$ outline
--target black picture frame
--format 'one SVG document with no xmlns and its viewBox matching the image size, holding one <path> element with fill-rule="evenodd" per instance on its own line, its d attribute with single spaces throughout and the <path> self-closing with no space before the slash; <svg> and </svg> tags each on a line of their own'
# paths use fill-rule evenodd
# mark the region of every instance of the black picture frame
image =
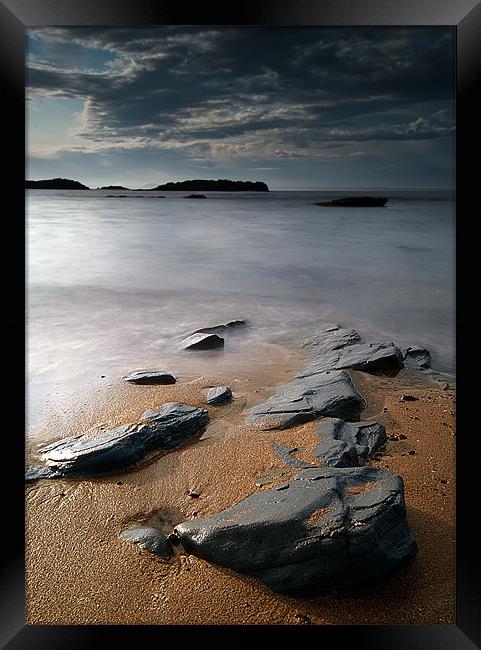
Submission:
<svg viewBox="0 0 481 650">
<path fill-rule="evenodd" d="M 5 132 L 13 136 L 12 145 L 4 151 L 6 186 L 11 205 L 8 215 L 16 223 L 19 249 L 25 244 L 23 227 L 25 162 L 24 153 L 24 35 L 26 27 L 45 25 L 339 25 L 450 25 L 456 28 L 457 40 L 456 174 L 457 332 L 457 625 L 358 626 L 282 627 L 282 638 L 285 645 L 311 638 L 317 644 L 353 642 L 360 648 L 390 650 L 428 648 L 461 650 L 481 647 L 481 591 L 477 505 L 479 462 L 475 438 L 478 434 L 472 406 L 476 404 L 475 381 L 467 377 L 475 348 L 469 341 L 477 336 L 463 294 L 472 300 L 469 285 L 470 279 L 476 277 L 477 243 L 470 230 L 479 214 L 476 191 L 479 164 L 476 140 L 480 111 L 477 85 L 481 70 L 481 4 L 473 0 L 304 0 L 239 0 L 221 5 L 198 3 L 189 9 L 170 0 L 0 0 L 0 69 Z M 206 633 L 217 643 L 241 646 L 259 639 L 259 626 L 188 627 L 170 626 L 159 634 L 158 626 L 25 626 L 24 483 L 24 440 L 14 424 L 24 407 L 24 393 L 16 388 L 23 383 L 19 376 L 14 395 L 19 405 L 11 422 L 5 419 L 3 466 L 9 465 L 12 475 L 4 485 L 5 508 L 0 590 L 0 643 L 10 650 L 24 648 L 46 649 L 103 647 L 112 642 L 115 631 L 126 647 L 137 647 L 149 636 L 158 644 L 172 641 L 165 634 L 174 636 L 182 644 L 202 639 Z M 22 338 L 21 306 L 9 320 L 19 323 L 13 327 Z M 14 272 L 17 282 L 24 283 L 23 266 L 19 262 Z M 23 296 L 22 288 L 16 287 L 14 293 Z M 24 342 L 20 341 L 16 350 L 24 349 Z"/>
</svg>

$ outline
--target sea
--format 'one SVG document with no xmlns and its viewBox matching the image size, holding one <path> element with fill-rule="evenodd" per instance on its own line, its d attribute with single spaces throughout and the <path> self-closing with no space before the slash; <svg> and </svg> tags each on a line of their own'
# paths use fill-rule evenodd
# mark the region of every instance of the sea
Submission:
<svg viewBox="0 0 481 650">
<path fill-rule="evenodd" d="M 449 191 L 382 190 L 356 191 L 205 192 L 206 199 L 185 199 L 186 192 L 160 192 L 26 190 L 27 348 L 27 421 L 34 430 L 39 414 L 102 380 L 113 381 L 136 369 L 167 369 L 187 376 L 233 373 L 263 360 L 266 354 L 281 359 L 283 349 L 296 346 L 325 322 L 356 329 L 369 342 L 391 341 L 400 346 L 423 345 L 431 350 L 434 370 L 455 372 L 455 194 Z M 181 339 L 195 329 L 244 318 L 249 325 L 228 334 L 222 354 L 181 351 Z M 315 202 L 351 195 L 388 196 L 387 206 L 380 208 L 332 208 L 316 206 Z"/>
</svg>

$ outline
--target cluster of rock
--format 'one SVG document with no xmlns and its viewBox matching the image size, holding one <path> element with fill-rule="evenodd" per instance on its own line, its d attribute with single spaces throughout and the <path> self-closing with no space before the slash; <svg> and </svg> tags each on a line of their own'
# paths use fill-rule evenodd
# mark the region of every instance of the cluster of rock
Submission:
<svg viewBox="0 0 481 650">
<path fill-rule="evenodd" d="M 367 404 L 355 386 L 348 370 L 353 369 L 371 372 L 396 372 L 405 365 L 423 372 L 430 372 L 430 353 L 425 348 L 411 347 L 402 351 L 391 342 L 371 344 L 364 342 L 356 331 L 328 324 L 303 343 L 311 350 L 311 358 L 292 381 L 280 387 L 264 402 L 249 409 L 248 422 L 262 430 L 283 429 L 321 417 L 315 428 L 319 441 L 308 460 L 296 456 L 302 449 L 273 444 L 274 451 L 287 467 L 303 470 L 291 482 L 251 495 L 237 504 L 209 518 L 192 520 L 177 525 L 168 538 L 158 529 L 147 526 L 130 527 L 121 533 L 121 538 L 135 543 L 158 556 L 168 558 L 172 551 L 171 543 L 181 544 L 184 550 L 214 563 L 260 579 L 275 592 L 303 596 L 351 590 L 385 577 L 416 554 L 416 543 L 407 523 L 402 478 L 384 470 L 363 466 L 386 443 L 386 430 L 378 422 L 354 421 Z M 208 422 L 207 410 L 170 402 L 157 411 L 147 410 L 138 423 L 125 425 L 95 436 L 78 435 L 46 446 L 39 453 L 47 466 L 28 468 L 26 479 L 97 476 L 126 470 L 134 466 L 151 451 L 175 448 L 199 434 Z M 225 345 L 219 332 L 243 325 L 245 321 L 230 322 L 197 330 L 181 342 L 184 349 L 208 349 Z M 166 370 L 144 371 L 129 374 L 124 380 L 137 384 L 174 384 L 177 378 Z M 215 386 L 206 393 L 206 404 L 222 405 L 232 401 L 232 392 L 228 386 Z"/>
<path fill-rule="evenodd" d="M 312 349 L 312 357 L 291 382 L 282 386 L 265 402 L 252 408 L 247 421 L 262 429 L 287 428 L 323 416 L 351 419 L 360 414 L 367 404 L 355 387 L 349 374 L 345 369 L 352 369 L 368 371 L 397 371 L 403 367 L 403 353 L 392 343 L 370 344 L 364 342 L 355 330 L 344 329 L 337 325 L 327 324 L 303 344 Z"/>
<path fill-rule="evenodd" d="M 351 590 L 385 577 L 417 553 L 416 543 L 407 523 L 402 478 L 383 470 L 361 466 L 386 443 L 385 427 L 375 422 L 345 422 L 361 413 L 366 403 L 353 384 L 348 368 L 370 371 L 396 371 L 403 367 L 403 352 L 392 343 L 366 344 L 357 332 L 328 324 L 305 343 L 312 349 L 312 358 L 291 382 L 277 389 L 268 400 L 250 410 L 248 421 L 261 429 L 283 429 L 323 416 L 316 428 L 320 441 L 312 453 L 312 463 L 294 456 L 299 449 L 273 444 L 275 453 L 289 467 L 304 469 L 292 482 L 249 496 L 236 505 L 210 518 L 194 520 L 177 525 L 173 532 L 188 552 L 220 565 L 261 579 L 272 591 L 302 596 Z"/>
</svg>

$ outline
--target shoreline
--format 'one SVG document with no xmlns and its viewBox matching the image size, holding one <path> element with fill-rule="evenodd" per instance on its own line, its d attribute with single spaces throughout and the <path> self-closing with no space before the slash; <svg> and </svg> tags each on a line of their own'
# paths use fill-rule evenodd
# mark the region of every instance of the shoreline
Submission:
<svg viewBox="0 0 481 650">
<path fill-rule="evenodd" d="M 315 421 L 283 430 L 260 431 L 245 423 L 245 410 L 263 399 L 302 366 L 303 351 L 281 362 L 274 358 L 255 377 L 204 377 L 168 386 L 117 386 L 103 406 L 94 401 L 84 414 L 85 422 L 130 421 L 144 410 L 168 401 L 179 401 L 208 409 L 211 420 L 204 434 L 181 448 L 157 456 L 131 472 L 97 479 L 43 481 L 27 487 L 27 624 L 306 624 L 399 624 L 408 623 L 441 624 L 455 623 L 455 540 L 454 411 L 455 391 L 419 385 L 408 371 L 391 377 L 348 371 L 368 403 L 361 419 L 375 419 L 386 427 L 388 438 L 385 451 L 368 463 L 403 476 L 409 523 L 420 549 L 417 558 L 366 594 L 347 598 L 325 596 L 307 600 L 276 595 L 259 581 L 213 565 L 189 554 L 164 561 L 117 537 L 127 524 L 154 519 L 168 527 L 194 516 L 207 517 L 257 491 L 256 480 L 266 470 L 283 467 L 272 448 L 272 442 L 313 449 L 317 441 L 314 431 Z M 208 406 L 203 402 L 207 388 L 213 385 L 230 385 L 235 401 L 227 406 Z M 71 430 L 71 416 L 56 433 L 57 438 L 77 433 L 82 427 Z M 405 391 L 419 399 L 408 402 L 398 401 Z M 201 495 L 194 500 L 186 495 L 193 489 Z M 407 438 L 393 440 L 401 434 Z"/>
</svg>

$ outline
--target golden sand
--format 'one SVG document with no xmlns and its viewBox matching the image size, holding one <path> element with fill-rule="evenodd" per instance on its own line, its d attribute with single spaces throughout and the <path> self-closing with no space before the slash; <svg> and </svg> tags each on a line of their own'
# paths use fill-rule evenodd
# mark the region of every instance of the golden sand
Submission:
<svg viewBox="0 0 481 650">
<path fill-rule="evenodd" d="M 189 518 L 210 516 L 261 489 L 268 489 L 276 483 L 256 487 L 257 478 L 268 470 L 281 470 L 282 464 L 272 449 L 272 441 L 311 452 L 318 442 L 313 422 L 284 431 L 259 431 L 245 424 L 245 410 L 272 393 L 274 386 L 289 380 L 302 364 L 300 356 L 279 367 L 266 363 L 265 372 L 253 377 L 206 377 L 169 386 L 115 385 L 98 399 L 83 404 L 83 409 L 64 415 L 53 414 L 51 424 L 36 439 L 43 440 L 55 421 L 54 438 L 61 438 L 101 422 L 105 428 L 136 419 L 146 408 L 155 408 L 167 401 L 178 401 L 208 408 L 211 422 L 201 438 L 181 448 L 157 457 L 132 472 L 95 480 L 40 481 L 27 487 L 27 623 L 32 624 L 443 624 L 455 623 L 455 475 L 454 391 L 414 386 L 406 374 L 387 379 L 353 371 L 353 379 L 369 404 L 361 419 L 383 422 L 389 438 L 385 451 L 369 464 L 400 474 L 404 480 L 408 519 L 420 550 L 415 560 L 367 594 L 350 598 L 321 597 L 307 600 L 275 595 L 256 579 L 248 578 L 189 555 L 175 555 L 169 560 L 163 560 L 119 538 L 119 533 L 130 523 L 150 521 L 167 532 L 176 524 Z M 207 388 L 214 385 L 229 385 L 234 392 L 234 403 L 224 406 L 205 406 Z M 401 403 L 400 397 L 407 392 L 419 399 Z M 198 499 L 188 496 L 189 490 L 198 493 Z M 278 473 L 278 482 L 285 482 L 285 475 Z"/>
</svg>

